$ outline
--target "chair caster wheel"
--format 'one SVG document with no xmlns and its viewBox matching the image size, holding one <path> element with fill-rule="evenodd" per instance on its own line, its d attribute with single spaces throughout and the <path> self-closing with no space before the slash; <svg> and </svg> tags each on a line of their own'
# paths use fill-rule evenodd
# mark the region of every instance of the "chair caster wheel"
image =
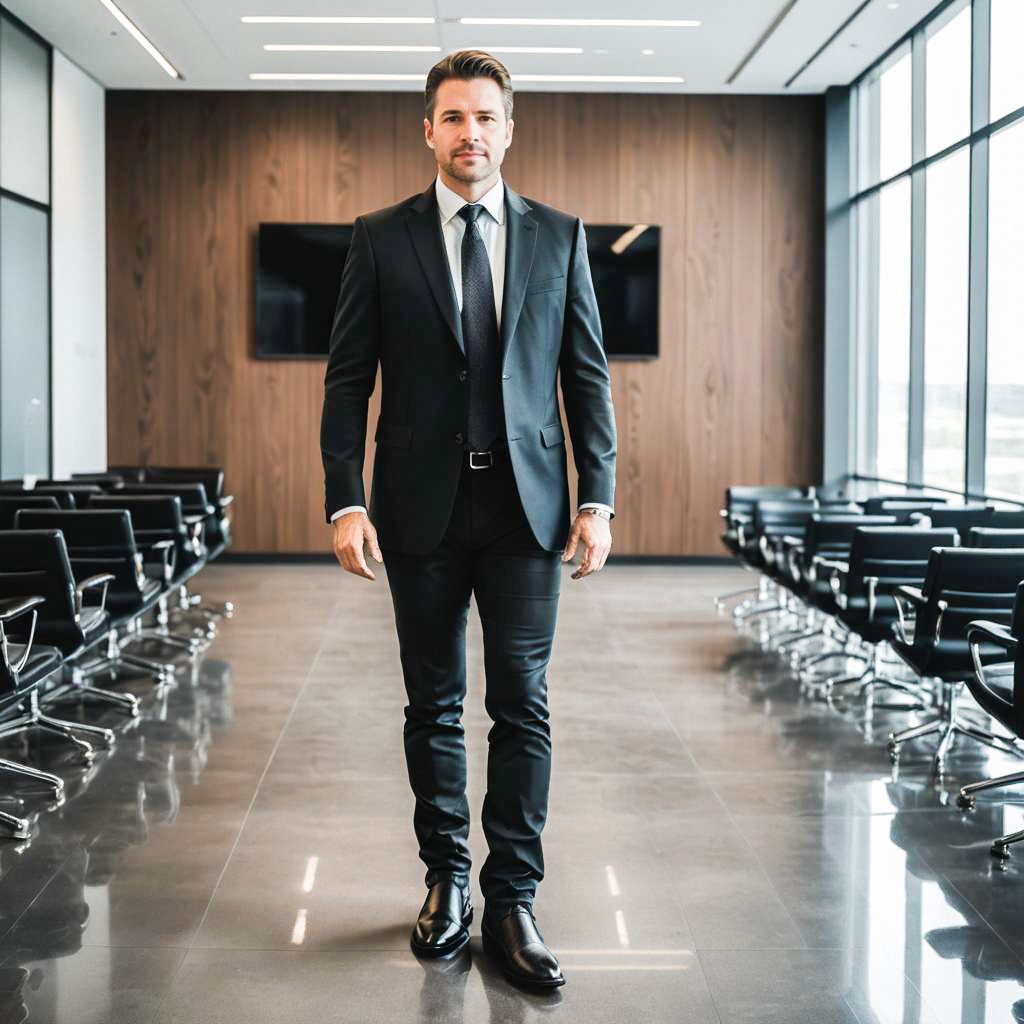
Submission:
<svg viewBox="0 0 1024 1024">
<path fill-rule="evenodd" d="M 990 851 L 992 856 L 1004 860 L 1010 858 L 1010 851 L 1007 845 L 996 842 L 992 846 Z"/>
<path fill-rule="evenodd" d="M 890 763 L 894 765 L 898 763 L 900 752 L 900 746 L 893 736 L 890 736 L 887 746 L 887 752 L 889 757 Z"/>
<path fill-rule="evenodd" d="M 972 795 L 962 793 L 957 796 L 956 802 L 959 809 L 967 811 L 975 809 L 976 801 Z"/>
</svg>

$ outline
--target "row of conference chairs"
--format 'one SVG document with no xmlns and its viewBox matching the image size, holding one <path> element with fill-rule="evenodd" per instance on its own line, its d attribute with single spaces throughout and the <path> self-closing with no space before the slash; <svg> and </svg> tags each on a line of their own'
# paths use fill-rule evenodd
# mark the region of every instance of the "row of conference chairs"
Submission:
<svg viewBox="0 0 1024 1024">
<path fill-rule="evenodd" d="M 887 752 L 895 765 L 905 745 L 934 735 L 933 770 L 941 776 L 954 743 L 973 742 L 1024 758 L 1024 509 L 997 508 L 989 503 L 962 503 L 918 492 L 873 496 L 859 502 L 796 488 L 732 487 L 726 493 L 721 540 L 732 556 L 758 578 L 755 586 L 714 599 L 723 614 L 730 606 L 734 620 L 759 623 L 763 645 L 782 653 L 799 677 L 803 691 L 840 707 L 862 699 L 871 707 L 931 713 L 933 717 L 888 736 Z M 963 811 L 973 807 L 977 793 L 1024 781 L 1024 771 L 963 785 L 956 800 Z M 992 855 L 1008 857 L 1011 844 L 1024 840 L 1024 831 L 996 838 Z M 853 675 L 836 675 L 836 668 L 860 665 Z M 876 703 L 876 691 L 891 700 Z"/>
<path fill-rule="evenodd" d="M 113 467 L 106 473 L 77 476 L 67 480 L 41 480 L 27 488 L 22 481 L 0 481 L 0 737 L 23 735 L 33 730 L 61 737 L 86 764 L 93 763 L 97 746 L 110 747 L 117 735 L 111 727 L 58 717 L 53 710 L 70 699 L 95 701 L 121 710 L 130 721 L 140 716 L 140 699 L 135 693 L 96 686 L 96 676 L 151 678 L 159 693 L 172 684 L 179 669 L 194 662 L 216 635 L 218 622 L 234 614 L 232 603 L 208 607 L 189 586 L 199 572 L 230 545 L 230 496 L 225 494 L 223 471 L 203 467 Z M 20 761 L 0 758 L 0 770 L 40 782 L 59 800 L 65 790 L 62 777 Z M 28 838 L 29 819 L 0 811 L 0 823 L 13 838 Z"/>
</svg>

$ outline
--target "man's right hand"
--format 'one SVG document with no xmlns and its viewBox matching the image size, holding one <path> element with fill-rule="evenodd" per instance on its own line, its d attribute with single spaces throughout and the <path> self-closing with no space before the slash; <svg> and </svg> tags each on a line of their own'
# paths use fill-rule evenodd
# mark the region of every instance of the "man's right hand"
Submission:
<svg viewBox="0 0 1024 1024">
<path fill-rule="evenodd" d="M 336 519 L 333 524 L 333 550 L 341 566 L 347 571 L 370 580 L 377 578 L 366 564 L 363 551 L 364 542 L 368 544 L 371 555 L 379 564 L 384 562 L 378 545 L 376 531 L 366 514 L 361 511 L 352 511 Z"/>
</svg>

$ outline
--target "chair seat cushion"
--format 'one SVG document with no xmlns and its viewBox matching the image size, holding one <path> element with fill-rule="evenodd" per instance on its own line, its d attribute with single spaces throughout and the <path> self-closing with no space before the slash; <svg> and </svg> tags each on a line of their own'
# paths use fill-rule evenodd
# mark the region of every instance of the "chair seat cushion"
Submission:
<svg viewBox="0 0 1024 1024">
<path fill-rule="evenodd" d="M 102 638 L 108 630 L 110 617 L 106 611 L 98 607 L 87 606 L 82 609 L 80 617 L 80 624 L 85 640 L 85 646 L 90 646 Z"/>
<path fill-rule="evenodd" d="M 62 655 L 59 649 L 55 647 L 37 644 L 33 644 L 28 661 L 18 676 L 17 687 L 19 691 L 27 689 L 40 682 L 61 666 L 62 660 Z M 25 644 L 11 643 L 8 648 L 10 661 L 15 664 L 24 656 Z"/>
<path fill-rule="evenodd" d="M 966 679 L 967 686 L 971 694 L 983 710 L 1019 736 L 1024 737 L 1024 722 L 1014 708 L 1014 688 L 1015 666 L 1013 662 L 996 662 L 985 667 L 984 684 L 973 675 Z"/>
</svg>

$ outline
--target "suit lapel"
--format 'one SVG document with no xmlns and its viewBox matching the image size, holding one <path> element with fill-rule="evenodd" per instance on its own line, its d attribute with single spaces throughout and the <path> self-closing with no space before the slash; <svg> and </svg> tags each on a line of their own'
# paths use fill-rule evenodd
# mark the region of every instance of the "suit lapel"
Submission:
<svg viewBox="0 0 1024 1024">
<path fill-rule="evenodd" d="M 515 333 L 525 296 L 525 291 L 532 267 L 537 236 L 536 221 L 529 214 L 530 206 L 506 184 L 505 189 L 506 235 L 506 254 L 501 323 L 502 366 Z"/>
<path fill-rule="evenodd" d="M 458 304 L 449 269 L 438 213 L 434 182 L 408 208 L 406 222 L 416 254 L 434 297 L 461 351 L 466 355 Z M 532 268 L 537 237 L 536 222 L 529 214 L 530 206 L 506 184 L 505 189 L 506 233 L 506 253 L 500 333 L 502 350 L 502 364 L 515 333 L 525 296 L 526 285 Z"/>
<path fill-rule="evenodd" d="M 458 345 L 465 356 L 465 348 L 457 302 L 452 282 L 437 209 L 435 187 L 433 182 L 408 209 L 406 221 L 417 256 L 435 299 Z"/>
</svg>

